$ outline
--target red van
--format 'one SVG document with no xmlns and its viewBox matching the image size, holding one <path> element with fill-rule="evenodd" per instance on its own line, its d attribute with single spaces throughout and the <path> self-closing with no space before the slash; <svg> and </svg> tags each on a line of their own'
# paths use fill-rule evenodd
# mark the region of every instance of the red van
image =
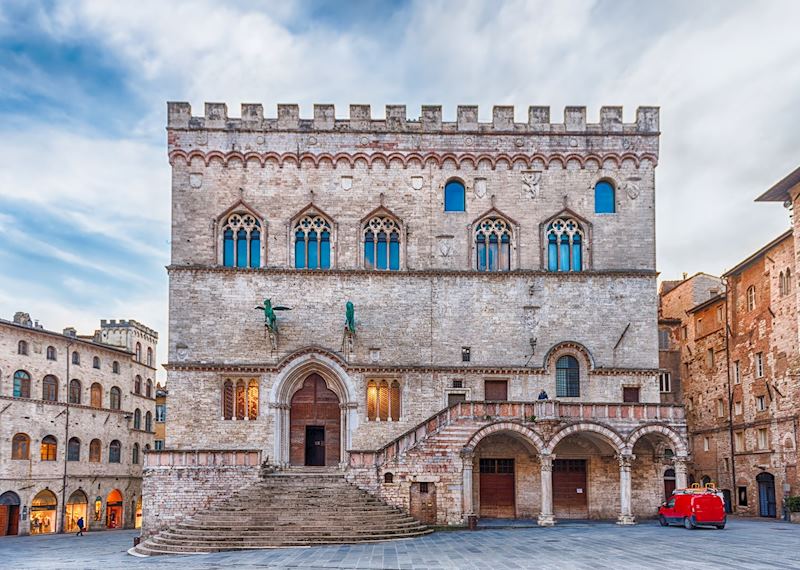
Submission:
<svg viewBox="0 0 800 570">
<path fill-rule="evenodd" d="M 724 529 L 726 522 L 726 516 L 724 502 L 721 494 L 714 489 L 709 488 L 705 489 L 686 489 L 676 490 L 668 501 L 662 504 L 658 512 L 658 519 L 662 527 L 671 524 L 683 524 L 686 529 L 693 529 L 697 526 L 713 526 L 719 529 Z"/>
</svg>

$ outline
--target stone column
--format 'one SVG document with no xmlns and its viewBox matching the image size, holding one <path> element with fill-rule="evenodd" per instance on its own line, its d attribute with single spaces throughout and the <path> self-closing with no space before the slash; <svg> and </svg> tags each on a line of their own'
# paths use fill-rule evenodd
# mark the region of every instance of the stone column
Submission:
<svg viewBox="0 0 800 570">
<path fill-rule="evenodd" d="M 347 440 L 348 428 L 347 423 L 348 415 L 347 404 L 340 404 L 340 451 L 339 468 L 345 468 L 347 464 L 346 452 L 347 446 Z"/>
<path fill-rule="evenodd" d="M 541 499 L 541 511 L 537 521 L 540 526 L 553 526 L 555 522 L 553 511 L 552 476 L 552 470 L 554 454 L 540 454 Z"/>
<path fill-rule="evenodd" d="M 470 449 L 464 449 L 461 453 L 463 467 L 462 474 L 462 516 L 466 523 L 467 516 L 474 515 L 473 494 L 473 464 L 474 452 Z"/>
<path fill-rule="evenodd" d="M 687 466 L 688 459 L 684 456 L 680 457 L 675 457 L 673 462 L 675 473 L 675 479 L 676 489 L 683 489 L 688 487 Z"/>
<path fill-rule="evenodd" d="M 630 525 L 635 524 L 635 519 L 632 513 L 631 486 L 631 463 L 635 456 L 633 455 L 626 455 L 620 454 L 618 457 L 620 469 L 620 505 L 621 503 L 620 513 L 618 517 L 617 524 L 624 525 Z"/>
</svg>

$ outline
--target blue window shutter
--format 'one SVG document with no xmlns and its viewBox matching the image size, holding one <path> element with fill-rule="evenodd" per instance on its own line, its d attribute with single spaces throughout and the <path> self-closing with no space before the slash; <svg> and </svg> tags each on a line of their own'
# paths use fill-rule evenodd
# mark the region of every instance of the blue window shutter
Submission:
<svg viewBox="0 0 800 570">
<path fill-rule="evenodd" d="M 595 187 L 595 213 L 615 213 L 615 193 L 614 188 L 608 181 L 599 181 Z"/>
<path fill-rule="evenodd" d="M 234 254 L 234 246 L 233 231 L 230 229 L 226 229 L 223 235 L 224 239 L 223 248 L 223 265 L 229 267 L 233 267 L 235 255 Z"/>
<path fill-rule="evenodd" d="M 330 269 L 330 233 L 327 231 L 323 231 L 321 234 L 320 251 L 320 268 L 326 269 Z"/>
<path fill-rule="evenodd" d="M 385 232 L 379 232 L 377 238 L 377 251 L 376 268 L 382 270 L 387 269 L 387 243 L 386 239 L 387 237 Z"/>
<path fill-rule="evenodd" d="M 317 233 L 314 231 L 310 231 L 307 238 L 308 248 L 307 269 L 316 269 L 318 266 L 318 252 Z"/>
<path fill-rule="evenodd" d="M 486 271 L 486 242 L 485 237 L 482 233 L 477 236 L 476 243 L 477 261 L 476 266 L 479 271 Z"/>
<path fill-rule="evenodd" d="M 295 268 L 306 268 L 305 251 L 305 234 L 301 231 L 297 231 L 295 238 Z"/>
<path fill-rule="evenodd" d="M 488 271 L 497 271 L 498 257 L 498 240 L 496 235 L 493 234 L 489 236 L 488 263 Z"/>
<path fill-rule="evenodd" d="M 400 256 L 399 237 L 397 233 L 393 232 L 390 237 L 389 266 L 389 270 L 399 270 L 400 266 L 400 261 L 399 263 Z"/>
<path fill-rule="evenodd" d="M 260 267 L 260 232 L 257 230 L 252 230 L 250 238 L 250 267 L 256 268 Z"/>
<path fill-rule="evenodd" d="M 445 187 L 445 211 L 461 212 L 465 211 L 465 190 L 464 186 L 461 182 L 453 180 L 447 183 Z"/>
<path fill-rule="evenodd" d="M 248 244 L 247 233 L 244 229 L 240 229 L 237 233 L 237 237 L 236 248 L 237 252 L 236 267 L 247 267 L 247 258 Z"/>
<path fill-rule="evenodd" d="M 580 235 L 576 233 L 573 237 L 572 256 L 572 271 L 578 272 L 582 270 L 582 244 Z"/>
<path fill-rule="evenodd" d="M 375 268 L 375 246 L 374 235 L 372 231 L 368 231 L 365 233 L 364 244 L 364 262 L 365 268 L 370 269 Z"/>
<path fill-rule="evenodd" d="M 558 271 L 558 255 L 557 238 L 554 233 L 550 233 L 548 237 L 548 256 L 547 265 L 549 271 Z"/>
<path fill-rule="evenodd" d="M 559 251 L 559 258 L 558 271 L 570 271 L 570 250 L 569 239 L 567 235 L 563 234 L 560 238 Z"/>
</svg>

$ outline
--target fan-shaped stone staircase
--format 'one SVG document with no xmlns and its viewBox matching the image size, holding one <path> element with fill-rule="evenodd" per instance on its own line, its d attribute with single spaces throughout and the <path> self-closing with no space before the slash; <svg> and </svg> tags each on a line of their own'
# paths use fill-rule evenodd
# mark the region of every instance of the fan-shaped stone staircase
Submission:
<svg viewBox="0 0 800 570">
<path fill-rule="evenodd" d="M 339 470 L 304 468 L 273 473 L 241 491 L 216 507 L 197 513 L 177 525 L 154 536 L 136 546 L 133 553 L 140 555 L 184 554 L 283 547 L 382 541 L 423 535 L 432 531 L 412 517 L 348 483 Z"/>
</svg>

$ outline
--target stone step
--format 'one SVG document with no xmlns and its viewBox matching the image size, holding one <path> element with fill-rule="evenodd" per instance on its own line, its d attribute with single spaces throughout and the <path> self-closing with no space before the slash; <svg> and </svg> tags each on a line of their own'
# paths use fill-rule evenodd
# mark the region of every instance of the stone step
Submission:
<svg viewBox="0 0 800 570">
<path fill-rule="evenodd" d="M 288 546 L 338 544 L 395 540 L 406 538 L 411 538 L 429 533 L 429 530 L 400 535 L 396 534 L 383 534 L 343 535 L 332 537 L 304 538 L 300 539 L 291 537 L 257 540 L 250 540 L 236 542 L 229 540 L 216 542 L 208 541 L 171 541 L 159 538 L 148 541 L 149 545 L 153 546 L 159 549 L 181 552 L 204 552 L 271 547 L 275 548 Z"/>
<path fill-rule="evenodd" d="M 374 535 L 373 529 L 363 528 L 321 529 L 303 529 L 287 530 L 266 528 L 264 533 L 236 533 L 232 532 L 222 533 L 191 533 L 172 531 L 159 534 L 154 540 L 171 542 L 175 543 L 192 542 L 210 543 L 217 542 L 238 542 L 252 540 L 258 541 L 263 540 L 294 538 L 311 540 L 323 537 Z M 417 526 L 396 528 L 385 527 L 380 530 L 381 534 L 392 535 L 415 533 L 423 529 L 418 524 Z"/>
</svg>

